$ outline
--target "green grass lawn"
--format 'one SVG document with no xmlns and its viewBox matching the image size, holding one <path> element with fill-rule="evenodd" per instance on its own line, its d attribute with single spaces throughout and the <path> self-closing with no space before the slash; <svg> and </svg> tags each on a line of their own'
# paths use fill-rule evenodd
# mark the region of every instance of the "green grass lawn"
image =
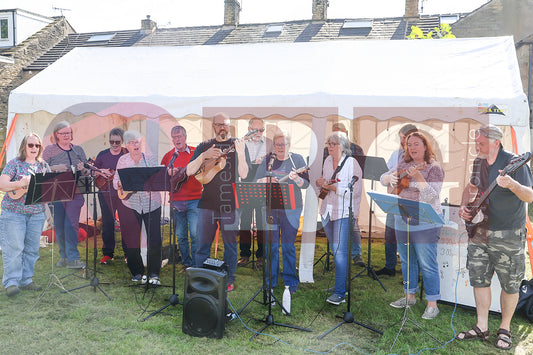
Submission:
<svg viewBox="0 0 533 355">
<path fill-rule="evenodd" d="M 240 318 L 227 323 L 223 339 L 194 338 L 182 332 L 182 305 L 171 306 L 158 315 L 143 321 L 148 314 L 167 304 L 173 288 L 163 287 L 147 290 L 143 287 L 130 287 L 130 274 L 121 257 L 116 257 L 111 265 L 97 265 L 97 275 L 103 290 L 113 298 L 110 302 L 103 293 L 91 286 L 67 293 L 60 293 L 61 289 L 54 283 L 38 302 L 40 292 L 23 291 L 13 299 L 8 299 L 3 288 L 0 294 L 0 353 L 55 354 L 120 354 L 124 353 L 143 354 L 191 353 L 208 354 L 302 353 L 304 348 L 317 352 L 326 352 L 337 346 L 332 352 L 338 354 L 359 351 L 363 353 L 387 354 L 398 332 L 404 311 L 390 307 L 389 303 L 402 296 L 400 275 L 381 279 L 388 292 L 384 291 L 378 282 L 365 275 L 352 281 L 351 310 L 356 320 L 384 332 L 383 336 L 356 324 L 344 324 L 320 341 L 317 337 L 341 321 L 337 317 L 347 310 L 346 304 L 335 306 L 326 303 L 326 289 L 334 285 L 334 270 L 324 272 L 320 262 L 315 268 L 314 283 L 302 284 L 292 299 L 292 316 L 282 316 L 280 306 L 273 307 L 272 313 L 276 322 L 310 328 L 313 332 L 305 332 L 277 326 L 269 326 L 263 334 L 250 341 L 250 337 L 265 324 L 261 321 L 268 312 L 268 307 L 254 301 L 246 308 Z M 420 319 L 425 307 L 425 302 L 418 302 L 408 313 L 409 318 L 446 345 L 442 347 L 409 321 L 405 324 L 392 353 L 416 353 L 425 348 L 440 348 L 433 353 L 442 354 L 499 354 L 492 344 L 500 321 L 498 316 L 490 316 L 491 342 L 449 342 L 454 336 L 452 324 L 456 332 L 468 329 L 475 324 L 474 312 L 441 304 L 438 318 L 431 321 Z M 262 273 L 247 266 L 237 268 L 236 290 L 228 294 L 228 299 L 236 309 L 240 309 L 262 285 Z M 516 354 L 533 354 L 533 325 L 520 316 L 515 316 L 512 327 Z M 52 251 L 50 247 L 41 249 L 34 280 L 45 287 L 50 283 L 53 263 L 58 259 L 57 244 Z M 53 271 L 66 289 L 89 284 L 90 280 L 68 275 L 70 270 L 54 267 Z M 379 269 L 384 263 L 383 242 L 377 241 L 372 245 L 373 263 Z M 161 278 L 164 285 L 172 285 L 172 265 L 162 269 Z M 176 290 L 179 300 L 183 300 L 184 274 L 177 273 Z M 317 238 L 316 258 L 325 252 L 325 238 Z M 274 294 L 281 299 L 283 288 L 281 281 Z M 80 250 L 84 261 L 86 253 L 85 243 L 80 243 Z M 363 241 L 363 257 L 366 261 L 366 240 Z M 89 259 L 93 257 L 92 242 L 90 238 Z M 362 268 L 352 267 L 353 275 Z M 224 252 L 219 245 L 219 258 Z M 262 293 L 255 299 L 262 302 Z"/>
</svg>

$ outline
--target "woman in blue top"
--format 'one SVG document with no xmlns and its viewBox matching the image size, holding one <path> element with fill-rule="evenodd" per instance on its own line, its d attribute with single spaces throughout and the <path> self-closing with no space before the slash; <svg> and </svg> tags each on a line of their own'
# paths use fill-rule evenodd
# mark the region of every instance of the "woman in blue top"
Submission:
<svg viewBox="0 0 533 355">
<path fill-rule="evenodd" d="M 34 133 L 30 133 L 23 138 L 19 150 L 18 156 L 7 163 L 0 177 L 0 190 L 7 192 L 2 201 L 1 205 L 2 211 L 0 215 L 0 241 L 2 253 L 4 273 L 2 281 L 8 297 L 12 297 L 22 290 L 33 290 L 38 291 L 43 288 L 36 284 L 32 280 L 35 264 L 39 257 L 39 251 L 40 237 L 46 217 L 43 204 L 25 205 L 26 191 L 30 181 L 30 174 L 46 172 L 46 165 L 41 158 L 43 149 L 40 137 Z"/>
<path fill-rule="evenodd" d="M 298 289 L 299 279 L 296 272 L 296 262 L 295 241 L 302 211 L 302 195 L 300 190 L 309 187 L 309 176 L 307 170 L 297 173 L 296 170 L 307 167 L 304 158 L 300 155 L 289 152 L 291 139 L 287 132 L 281 131 L 276 132 L 273 139 L 274 145 L 274 154 L 266 157 L 258 168 L 255 179 L 259 182 L 268 182 L 271 173 L 273 183 L 277 183 L 281 180 L 294 186 L 294 197 L 295 209 L 279 209 L 273 208 L 270 213 L 273 218 L 272 245 L 272 263 L 271 267 L 272 273 L 272 288 L 277 286 L 279 270 L 279 242 L 281 237 L 281 244 L 283 260 L 283 268 L 282 275 L 285 285 L 289 287 L 292 294 Z"/>
</svg>

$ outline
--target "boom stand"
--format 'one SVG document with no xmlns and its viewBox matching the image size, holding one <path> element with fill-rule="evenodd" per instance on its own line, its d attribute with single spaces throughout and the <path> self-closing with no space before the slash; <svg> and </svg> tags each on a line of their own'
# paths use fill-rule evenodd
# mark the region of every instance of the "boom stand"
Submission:
<svg viewBox="0 0 533 355">
<path fill-rule="evenodd" d="M 268 228 L 267 235 L 268 242 L 265 245 L 268 254 L 264 264 L 263 275 L 263 285 L 254 295 L 237 313 L 240 314 L 262 290 L 263 292 L 263 297 L 268 307 L 268 313 L 264 320 L 265 326 L 258 331 L 249 339 L 250 341 L 260 334 L 269 326 L 273 325 L 311 332 L 311 329 L 275 322 L 272 312 L 272 302 L 278 303 L 286 314 L 291 315 L 273 294 L 272 289 L 272 251 L 273 233 L 272 235 L 273 223 L 272 208 L 282 209 L 280 208 L 294 209 L 294 187 L 292 184 L 278 183 L 272 183 L 269 176 L 269 183 L 246 183 L 234 184 L 234 189 L 236 204 L 236 208 L 240 208 L 239 202 L 252 201 L 250 200 L 263 201 L 266 197 L 266 207 L 267 225 L 264 227 Z M 268 281 L 265 280 L 265 270 L 267 270 L 268 276 Z"/>
<path fill-rule="evenodd" d="M 62 173 L 54 173 L 36 174 L 32 176 L 29 185 L 25 203 L 27 205 L 49 203 L 59 201 L 71 201 L 76 193 L 76 179 L 73 173 L 69 171 Z M 83 300 L 65 289 L 60 280 L 54 273 L 54 249 L 55 227 L 53 226 L 51 258 L 52 264 L 52 270 L 49 276 L 49 281 L 47 286 L 43 291 L 35 303 L 30 309 L 30 312 L 39 303 L 46 293 L 52 286 L 56 286 L 81 301 Z M 51 204 L 52 223 L 53 223 L 54 211 L 53 205 Z"/>
<path fill-rule="evenodd" d="M 85 180 L 85 186 L 87 197 L 91 194 L 93 195 L 93 276 L 88 284 L 73 288 L 67 291 L 61 291 L 64 292 L 72 291 L 92 286 L 95 293 L 97 288 L 111 301 L 113 299 L 101 288 L 99 280 L 97 276 L 97 234 L 96 236 L 97 225 L 96 227 L 97 216 L 96 193 L 95 186 L 91 189 L 91 180 Z M 86 167 L 91 169 L 91 173 L 94 170 L 100 170 L 95 168 L 88 164 L 85 164 Z M 88 244 L 86 244 L 86 249 L 88 253 Z M 91 179 L 93 183 L 95 179 Z M 88 261 L 88 255 L 87 253 L 87 263 Z M 87 198 L 87 202 L 90 200 Z"/>
<path fill-rule="evenodd" d="M 181 183 L 178 188 L 172 181 L 169 187 L 170 195 L 169 202 L 170 200 L 170 209 L 171 213 L 169 227 L 169 242 L 171 246 L 171 255 L 173 276 L 172 281 L 172 293 L 169 298 L 169 303 L 168 303 L 159 309 L 153 312 L 143 319 L 144 321 L 157 314 L 161 313 L 165 309 L 171 306 L 175 306 L 179 304 L 182 305 L 184 304 L 179 301 L 179 297 L 176 291 L 176 264 L 175 260 L 176 242 L 177 244 L 176 237 L 177 238 L 175 230 L 176 226 L 174 224 L 174 215 L 172 214 L 173 208 L 172 209 L 173 196 L 174 192 L 178 193 L 181 188 Z M 180 169 L 175 175 L 185 174 L 183 178 L 187 179 L 186 174 L 186 168 L 178 168 Z M 167 175 L 165 174 L 165 180 Z"/>
<path fill-rule="evenodd" d="M 407 276 L 405 294 L 406 301 L 401 325 L 393 343 L 390 349 L 391 352 L 405 324 L 408 320 L 438 343 L 442 345 L 442 343 L 413 320 L 408 317 L 407 312 L 410 308 L 407 301 L 410 287 L 409 270 L 409 261 L 410 255 L 409 251 L 410 245 L 410 238 L 409 227 L 413 219 L 424 222 L 443 225 L 445 221 L 436 213 L 431 205 L 427 203 L 399 198 L 398 196 L 389 194 L 384 194 L 376 192 L 367 192 L 371 197 L 385 213 L 391 213 L 407 219 Z"/>
<path fill-rule="evenodd" d="M 349 256 L 351 252 L 352 245 L 353 239 L 354 223 L 353 208 L 353 186 L 348 190 L 350 191 L 349 216 L 349 232 L 347 254 L 347 263 L 346 284 L 346 288 L 348 292 L 347 297 L 347 309 L 344 313 L 342 317 L 338 316 L 336 317 L 344 319 L 339 323 L 325 333 L 319 336 L 318 339 L 323 339 L 327 335 L 339 327 L 344 324 L 354 323 L 377 333 L 383 335 L 383 332 L 375 329 L 365 324 L 359 322 L 355 320 L 350 310 L 351 310 L 351 259 Z M 340 235 L 339 240 L 340 242 Z"/>
<path fill-rule="evenodd" d="M 367 157 L 356 156 L 360 166 L 364 166 L 363 178 L 367 180 L 371 180 L 371 190 L 374 190 L 374 183 L 376 180 L 380 180 L 381 175 L 388 171 L 388 168 L 383 157 L 365 156 Z M 367 271 L 366 275 L 379 282 L 384 291 L 387 292 L 387 290 L 379 278 L 371 264 L 372 225 L 372 219 L 374 212 L 372 206 L 373 201 L 370 199 L 369 208 L 369 221 L 368 244 L 368 261 L 363 269 L 351 279 L 365 276 L 363 273 Z M 364 158 L 364 162 L 360 160 Z"/>
</svg>

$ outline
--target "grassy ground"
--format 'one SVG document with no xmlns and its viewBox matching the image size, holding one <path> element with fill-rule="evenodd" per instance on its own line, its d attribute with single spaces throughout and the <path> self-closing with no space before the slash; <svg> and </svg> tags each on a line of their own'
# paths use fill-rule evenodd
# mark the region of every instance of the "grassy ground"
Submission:
<svg viewBox="0 0 533 355">
<path fill-rule="evenodd" d="M 130 287 L 130 276 L 121 257 L 109 265 L 97 266 L 97 275 L 103 289 L 113 299 L 109 301 L 103 293 L 91 286 L 66 294 L 54 283 L 39 301 L 40 292 L 25 291 L 9 300 L 4 291 L 0 294 L 0 353 L 81 354 L 92 353 L 96 354 L 147 353 L 161 354 L 180 353 L 250 353 L 302 353 L 304 348 L 319 352 L 347 353 L 359 351 L 363 353 L 387 354 L 399 330 L 404 310 L 394 309 L 387 304 L 402 296 L 400 275 L 381 279 L 388 291 L 384 292 L 379 283 L 365 275 L 352 281 L 351 310 L 356 320 L 384 332 L 383 336 L 355 324 L 344 324 L 320 341 L 317 337 L 338 323 L 337 315 L 342 315 L 347 308 L 345 304 L 337 307 L 324 302 L 328 294 L 324 290 L 334 285 L 334 270 L 324 272 L 321 262 L 315 267 L 314 284 L 302 284 L 292 300 L 292 313 L 291 317 L 282 315 L 279 306 L 274 307 L 272 313 L 276 322 L 310 328 L 313 332 L 305 332 L 277 326 L 269 326 L 263 334 L 250 341 L 250 337 L 265 324 L 261 321 L 269 311 L 267 306 L 253 302 L 241 313 L 241 318 L 228 323 L 223 338 L 219 340 L 193 337 L 182 333 L 182 305 L 171 306 L 162 313 L 143 321 L 148 314 L 167 304 L 173 288 L 163 287 L 147 290 L 142 287 Z M 409 321 L 405 324 L 392 353 L 416 353 L 425 348 L 440 348 L 432 352 L 439 354 L 498 354 L 492 343 L 500 321 L 498 316 L 490 316 L 491 342 L 449 342 L 443 348 Z M 429 321 L 420 319 L 425 307 L 424 302 L 418 302 L 408 313 L 408 317 L 445 344 L 453 338 L 452 321 L 456 332 L 468 329 L 474 324 L 474 313 L 460 308 L 454 311 L 452 306 L 440 305 L 441 312 L 436 320 Z M 262 274 L 249 266 L 237 269 L 236 290 L 228 294 L 229 301 L 238 310 L 262 285 Z M 515 354 L 533 354 L 533 325 L 520 316 L 515 316 L 512 328 Z M 37 262 L 35 281 L 46 287 L 51 279 L 52 265 L 58 258 L 57 245 L 53 251 L 49 248 L 41 248 L 41 259 Z M 53 272 L 67 289 L 88 284 L 91 280 L 68 275 L 68 270 L 54 267 Z M 377 240 L 372 246 L 373 264 L 377 267 L 383 266 L 383 243 Z M 172 267 L 168 266 L 162 269 L 162 281 L 164 285 L 172 285 Z M 183 298 L 184 274 L 177 273 L 176 291 L 181 302 Z M 325 238 L 317 238 L 316 254 L 318 258 L 325 250 Z M 284 288 L 280 285 L 274 292 L 280 299 Z M 86 248 L 79 244 L 84 260 Z M 353 266 L 353 274 L 363 269 Z M 262 292 L 255 300 L 262 302 Z M 89 256 L 92 261 L 93 252 L 91 247 Z M 218 252 L 222 256 L 222 246 Z"/>
</svg>

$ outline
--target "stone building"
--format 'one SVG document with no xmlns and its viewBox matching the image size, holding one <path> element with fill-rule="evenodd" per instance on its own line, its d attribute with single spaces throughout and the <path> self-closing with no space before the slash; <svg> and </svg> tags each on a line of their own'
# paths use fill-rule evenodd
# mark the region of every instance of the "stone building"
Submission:
<svg viewBox="0 0 533 355">
<path fill-rule="evenodd" d="M 17 36 L 7 45 L 0 48 L 0 145 L 3 146 L 6 133 L 6 128 L 8 109 L 8 100 L 10 92 L 35 74 L 30 71 L 23 71 L 24 68 L 45 53 L 63 39 L 68 34 L 75 31 L 64 17 L 57 17 L 55 18 L 49 18 L 49 23 L 33 34 L 22 40 L 25 37 Z M 33 16 L 42 18 L 44 17 L 22 10 L 17 9 L 15 10 L 6 10 L 0 11 L 0 14 L 7 13 L 17 13 L 30 14 Z"/>
</svg>

